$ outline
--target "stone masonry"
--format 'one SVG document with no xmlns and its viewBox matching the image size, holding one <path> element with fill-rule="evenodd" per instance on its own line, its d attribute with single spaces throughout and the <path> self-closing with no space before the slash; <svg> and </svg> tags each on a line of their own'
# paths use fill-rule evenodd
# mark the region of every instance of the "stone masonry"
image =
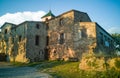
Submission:
<svg viewBox="0 0 120 78">
<path fill-rule="evenodd" d="M 80 60 L 83 53 L 99 53 L 114 54 L 115 50 L 114 43 L 115 42 L 114 40 L 109 33 L 104 30 L 100 25 L 95 22 L 92 22 L 90 18 L 87 13 L 82 12 L 75 10 L 71 10 L 69 11 L 64 13 L 58 16 L 54 16 L 50 10 L 46 15 L 42 17 L 42 21 L 26 21 L 18 25 L 15 25 L 10 23 L 6 23 L 1 27 L 0 40 L 0 53 L 6 53 L 7 57 L 9 61 L 29 62 L 31 62 L 45 60 Z"/>
</svg>

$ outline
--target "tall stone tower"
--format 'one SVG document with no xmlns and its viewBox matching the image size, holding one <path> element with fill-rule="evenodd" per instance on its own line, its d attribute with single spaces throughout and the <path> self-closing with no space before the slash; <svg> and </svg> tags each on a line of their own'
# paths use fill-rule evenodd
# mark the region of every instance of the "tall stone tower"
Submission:
<svg viewBox="0 0 120 78">
<path fill-rule="evenodd" d="M 48 33 L 49 25 L 48 26 L 49 22 L 48 21 L 56 16 L 51 12 L 51 10 L 49 10 L 49 12 L 42 17 L 41 16 L 42 22 L 44 22 L 46 25 L 46 32 L 47 30 L 46 42 L 45 55 L 45 59 L 48 60 L 49 58 L 49 54 L 48 49 L 47 46 L 48 48 L 49 36 L 48 34 L 49 32 Z"/>
</svg>

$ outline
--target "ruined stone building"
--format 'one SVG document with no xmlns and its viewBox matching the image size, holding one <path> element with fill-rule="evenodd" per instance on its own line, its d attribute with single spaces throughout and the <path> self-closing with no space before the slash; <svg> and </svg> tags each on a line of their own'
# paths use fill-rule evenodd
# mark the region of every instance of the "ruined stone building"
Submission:
<svg viewBox="0 0 120 78">
<path fill-rule="evenodd" d="M 26 21 L 18 25 L 15 25 L 10 23 L 6 23 L 1 27 L 0 40 L 0 53 L 6 53 L 7 55 L 8 60 L 13 61 L 26 62 L 30 62 L 45 60 L 68 60 L 73 58 L 80 59 L 83 53 L 105 53 L 110 54 L 114 53 L 115 48 L 114 45 L 114 40 L 109 33 L 104 30 L 100 25 L 95 22 L 92 22 L 90 18 L 87 13 L 78 11 L 76 10 L 71 10 L 69 11 L 57 16 L 54 16 L 50 10 L 46 15 L 42 17 L 42 21 Z"/>
<path fill-rule="evenodd" d="M 24 22 L 16 26 L 16 25 L 10 23 L 6 23 L 0 28 L 2 29 L 1 33 L 5 34 L 1 36 L 3 36 L 3 40 L 2 43 L 3 41 L 2 47 L 3 45 L 2 50 L 3 48 L 2 52 L 5 51 L 3 52 L 7 53 L 10 59 L 10 61 L 20 61 L 25 62 L 30 60 L 31 61 L 35 61 L 44 60 L 44 49 L 46 46 L 46 30 L 45 32 L 46 27 L 44 23 L 35 21 L 34 22 L 32 21 L 28 21 Z"/>
</svg>

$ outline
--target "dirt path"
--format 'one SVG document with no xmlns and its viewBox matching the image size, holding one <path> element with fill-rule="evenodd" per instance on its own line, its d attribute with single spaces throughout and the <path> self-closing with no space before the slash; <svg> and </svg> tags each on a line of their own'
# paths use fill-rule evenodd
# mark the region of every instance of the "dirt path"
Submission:
<svg viewBox="0 0 120 78">
<path fill-rule="evenodd" d="M 0 78 L 53 78 L 51 76 L 45 73 L 42 73 L 38 72 L 36 68 L 30 67 L 14 67 L 10 65 L 12 64 L 8 63 L 4 63 L 0 62 Z"/>
<path fill-rule="evenodd" d="M 4 68 L 11 67 L 9 68 L 13 67 L 15 66 L 11 66 L 13 65 L 8 62 L 0 62 L 0 68 Z"/>
</svg>

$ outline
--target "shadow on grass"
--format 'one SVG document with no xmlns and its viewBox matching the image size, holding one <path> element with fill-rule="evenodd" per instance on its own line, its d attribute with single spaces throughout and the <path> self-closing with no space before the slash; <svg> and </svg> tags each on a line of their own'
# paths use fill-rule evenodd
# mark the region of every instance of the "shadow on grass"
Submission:
<svg viewBox="0 0 120 78">
<path fill-rule="evenodd" d="M 51 68 L 52 67 L 65 64 L 70 63 L 69 61 L 64 62 L 66 61 L 43 61 L 39 62 L 27 63 L 16 62 L 12 62 L 10 63 L 14 66 L 22 67 L 26 66 L 31 67 L 35 67 L 39 69 Z"/>
<path fill-rule="evenodd" d="M 63 61 L 43 61 L 45 62 L 40 62 L 37 64 L 33 64 L 30 66 L 34 66 L 39 69 L 43 69 L 52 68 L 56 66 L 62 65 L 70 63 L 71 62 L 65 61 L 67 62 Z"/>
</svg>

